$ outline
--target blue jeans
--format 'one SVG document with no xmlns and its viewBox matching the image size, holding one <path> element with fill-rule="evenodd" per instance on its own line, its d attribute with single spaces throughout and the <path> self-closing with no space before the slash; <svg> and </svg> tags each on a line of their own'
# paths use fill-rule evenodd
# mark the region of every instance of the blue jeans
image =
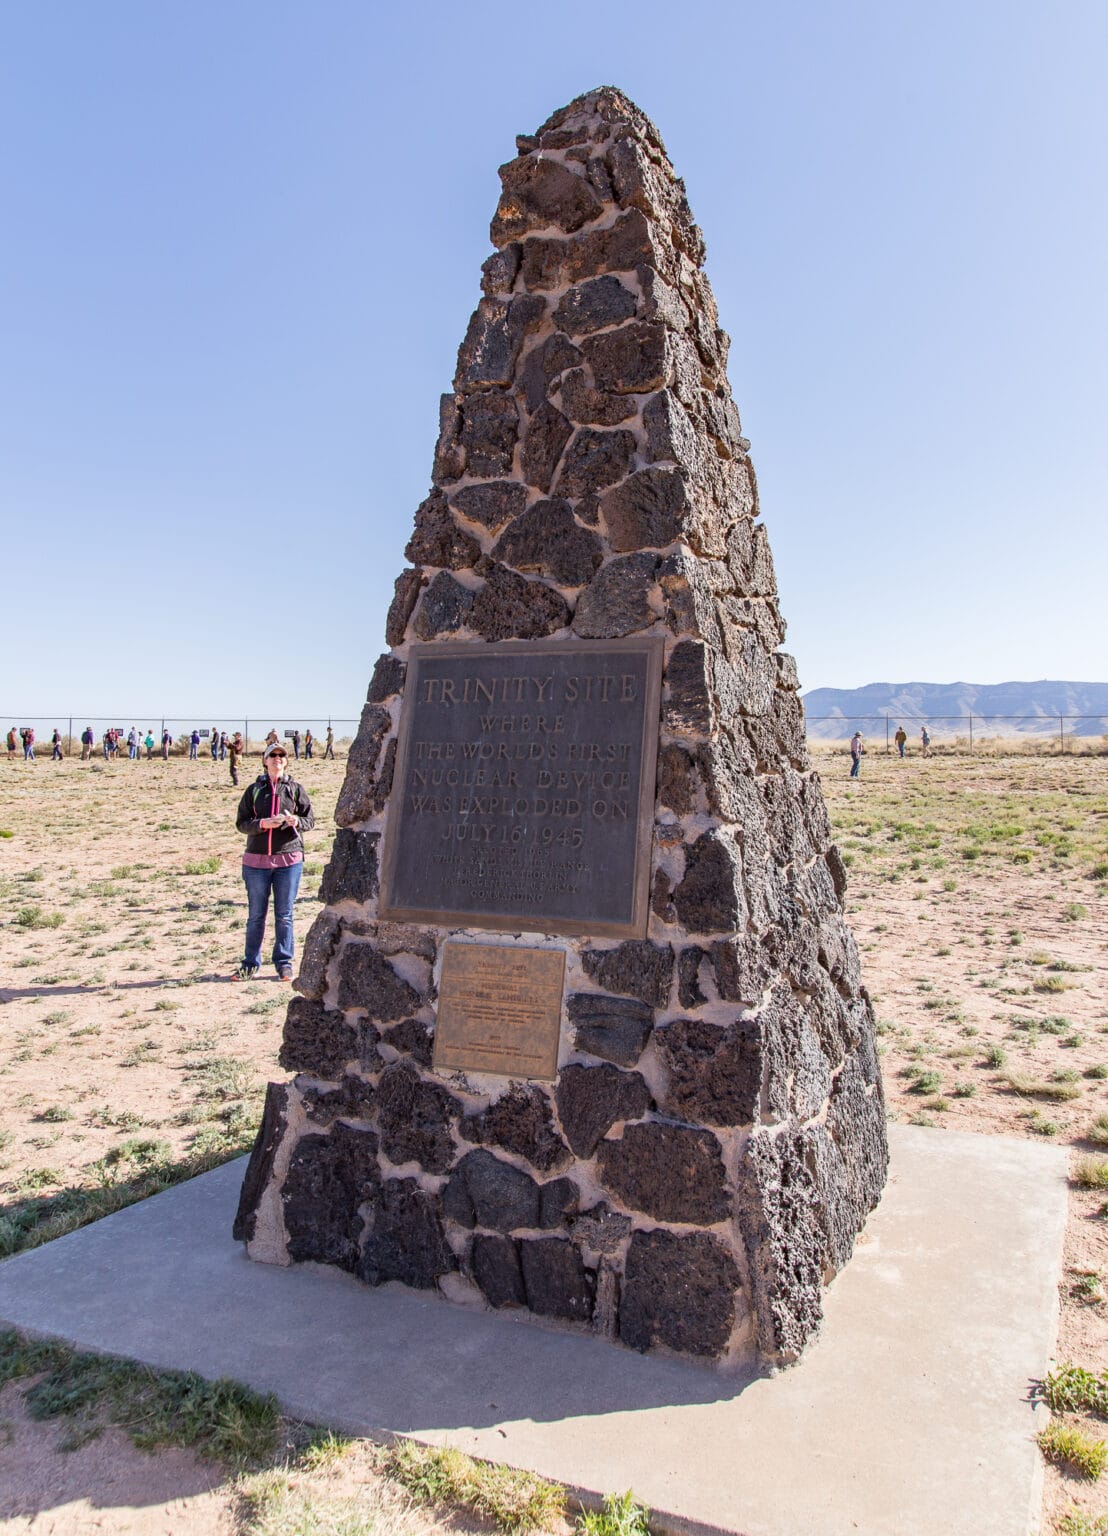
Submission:
<svg viewBox="0 0 1108 1536">
<path fill-rule="evenodd" d="M 852 756 L 852 765 L 850 775 L 853 778 L 859 777 L 861 760 L 859 756 Z"/>
<path fill-rule="evenodd" d="M 262 947 L 271 890 L 273 894 L 275 937 L 272 959 L 277 971 L 292 966 L 294 951 L 293 911 L 303 869 L 303 862 L 276 869 L 266 869 L 244 866 L 242 872 L 248 895 L 248 914 L 245 942 L 244 965 L 259 968 L 262 961 Z"/>
</svg>

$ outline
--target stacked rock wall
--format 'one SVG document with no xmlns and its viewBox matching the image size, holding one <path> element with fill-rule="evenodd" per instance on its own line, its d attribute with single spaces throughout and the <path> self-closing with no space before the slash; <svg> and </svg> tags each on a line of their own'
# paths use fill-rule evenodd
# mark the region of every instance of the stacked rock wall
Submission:
<svg viewBox="0 0 1108 1536">
<path fill-rule="evenodd" d="M 460 350 L 453 392 L 443 397 L 431 492 L 419 509 L 386 627 L 390 651 L 377 663 L 335 816 L 339 826 L 279 1056 L 294 1081 L 271 1086 L 235 1229 L 254 1257 L 276 1262 L 314 1260 L 341 1265 L 373 1285 L 389 1280 L 594 1328 L 638 1349 L 671 1350 L 724 1363 L 793 1360 L 819 1323 L 821 1286 L 844 1262 L 884 1183 L 887 1156 L 873 1017 L 842 908 L 845 876 L 805 747 L 795 663 L 778 649 L 785 635 L 752 466 L 725 374 L 727 346 L 705 271 L 703 242 L 655 128 L 620 92 L 605 87 L 557 112 L 505 167 L 479 303 Z M 665 637 L 648 936 L 621 942 L 563 938 L 567 977 L 558 1078 L 550 1084 L 432 1070 L 436 991 L 444 940 L 477 931 L 379 921 L 379 852 L 387 828 L 406 660 L 411 642 L 640 636 Z"/>
</svg>

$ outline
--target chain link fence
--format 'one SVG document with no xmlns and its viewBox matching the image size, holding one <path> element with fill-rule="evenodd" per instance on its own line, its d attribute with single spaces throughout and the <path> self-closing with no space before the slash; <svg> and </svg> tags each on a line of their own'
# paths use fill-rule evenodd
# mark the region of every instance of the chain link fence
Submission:
<svg viewBox="0 0 1108 1536">
<path fill-rule="evenodd" d="M 24 755 L 22 731 L 33 729 L 35 757 L 51 756 L 53 732 L 59 730 L 63 756 L 80 756 L 83 752 L 82 736 L 88 729 L 93 735 L 91 754 L 105 756 L 105 738 L 110 729 L 119 732 L 118 755 L 129 756 L 128 736 L 133 727 L 137 735 L 140 758 L 163 756 L 162 736 L 169 731 L 168 756 L 189 758 L 193 730 L 201 735 L 196 755 L 211 758 L 213 732 L 217 741 L 224 731 L 229 741 L 237 730 L 243 736 L 247 756 L 260 755 L 271 729 L 286 743 L 290 758 L 306 756 L 309 746 L 307 738 L 311 733 L 310 756 L 317 758 L 324 756 L 328 727 L 333 731 L 333 755 L 345 757 L 359 724 L 357 718 L 294 716 L 272 717 L 163 717 L 159 715 L 28 715 L 11 712 L 0 713 L 0 730 L 10 756 L 9 732 L 15 730 L 17 755 Z M 148 736 L 153 744 L 149 752 L 146 743 Z"/>
<path fill-rule="evenodd" d="M 189 758 L 193 729 L 200 733 L 197 757 L 211 757 L 212 734 L 242 732 L 247 756 L 260 755 L 271 729 L 287 744 L 290 758 L 308 756 L 308 750 L 315 759 L 324 755 L 328 727 L 332 730 L 334 755 L 345 758 L 358 726 L 358 718 L 298 716 L 186 717 L 115 715 L 27 715 L 0 711 L 0 730 L 7 745 L 10 729 L 15 729 L 15 755 L 23 756 L 22 730 L 33 729 L 35 756 L 50 756 L 53 731 L 59 730 L 64 757 L 82 755 L 82 732 L 92 731 L 91 754 L 103 756 L 106 732 L 119 731 L 118 755 L 128 757 L 128 734 L 134 727 L 139 743 L 138 756 L 147 757 L 146 737 L 152 738 L 151 756 L 162 756 L 162 736 L 169 731 L 168 756 Z M 974 714 L 923 717 L 884 713 L 864 715 L 806 716 L 807 733 L 811 745 L 844 743 L 860 728 L 870 750 L 897 751 L 896 734 L 902 727 L 907 737 L 905 752 L 914 755 L 926 750 L 950 753 L 1036 753 L 1043 754 L 1108 752 L 1108 716 L 1023 714 L 986 716 Z M 925 730 L 930 739 L 925 749 L 921 735 Z"/>
<path fill-rule="evenodd" d="M 930 752 L 981 754 L 1021 754 L 1108 753 L 1108 716 L 1026 714 L 921 716 L 885 713 L 865 715 L 806 716 L 809 744 L 836 745 L 846 743 L 856 730 L 861 730 L 868 749 L 898 752 L 897 733 L 902 730 L 906 738 L 904 749 L 906 756 Z"/>
</svg>

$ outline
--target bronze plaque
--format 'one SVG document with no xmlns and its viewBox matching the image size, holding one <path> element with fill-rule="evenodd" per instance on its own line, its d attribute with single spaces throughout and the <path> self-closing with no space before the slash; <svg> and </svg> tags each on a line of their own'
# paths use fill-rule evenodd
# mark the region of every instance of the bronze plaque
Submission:
<svg viewBox="0 0 1108 1536">
<path fill-rule="evenodd" d="M 662 656 L 660 636 L 608 641 L 413 644 L 409 659 L 384 854 L 379 914 L 394 920 L 554 933 L 644 938 L 646 931 Z"/>
<path fill-rule="evenodd" d="M 433 1058 L 434 1069 L 493 1073 L 519 1078 L 555 1079 L 557 1071 L 565 961 L 564 950 L 500 945 L 447 943 L 444 947 Z"/>
</svg>

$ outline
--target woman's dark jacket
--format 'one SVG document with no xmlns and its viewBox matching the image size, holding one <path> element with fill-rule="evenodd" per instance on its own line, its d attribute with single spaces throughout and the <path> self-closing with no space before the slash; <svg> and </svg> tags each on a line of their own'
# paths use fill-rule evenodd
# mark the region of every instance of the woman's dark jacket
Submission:
<svg viewBox="0 0 1108 1536">
<path fill-rule="evenodd" d="M 302 851 L 303 846 L 298 830 L 286 826 L 275 829 L 262 829 L 259 825 L 260 820 L 275 815 L 294 814 L 300 818 L 300 830 L 308 831 L 315 827 L 314 814 L 308 794 L 301 785 L 286 775 L 277 782 L 277 810 L 272 810 L 273 792 L 268 773 L 264 771 L 242 795 L 237 812 L 236 825 L 239 832 L 247 835 L 245 852 L 251 854 L 271 854 Z"/>
</svg>

